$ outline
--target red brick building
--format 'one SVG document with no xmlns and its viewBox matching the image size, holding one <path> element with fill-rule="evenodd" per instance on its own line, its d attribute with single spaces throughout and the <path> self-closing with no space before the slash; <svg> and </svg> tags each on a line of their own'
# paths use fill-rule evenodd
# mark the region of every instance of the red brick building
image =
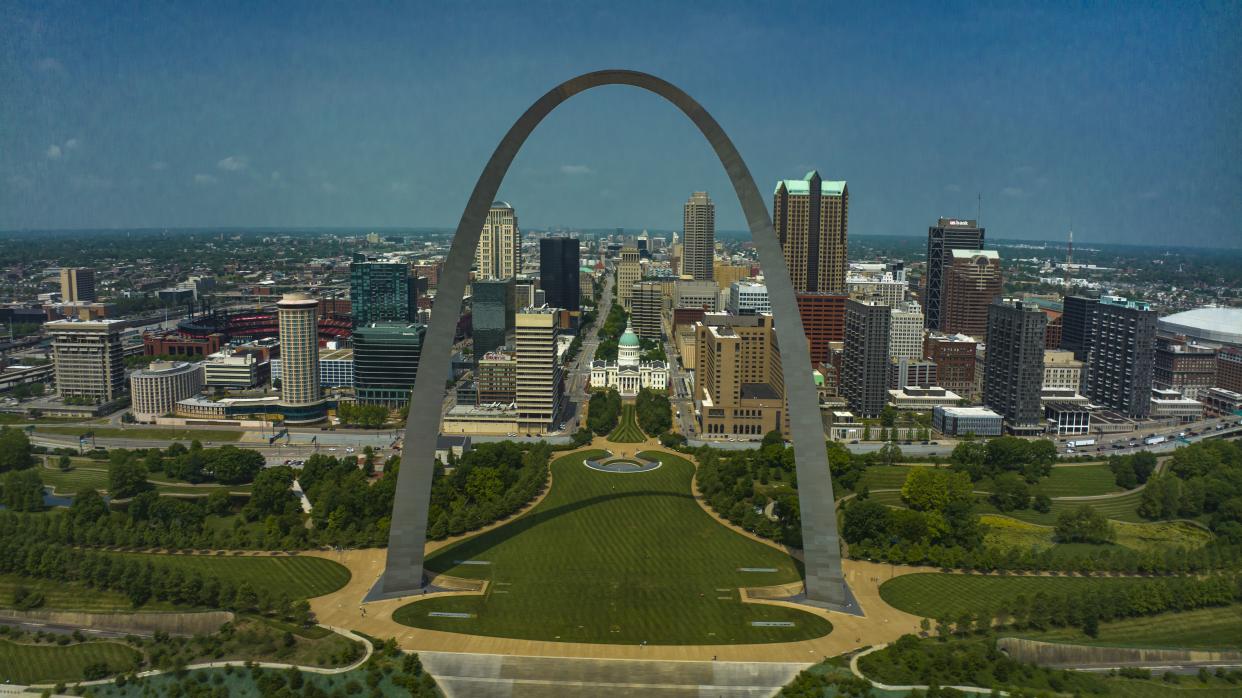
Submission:
<svg viewBox="0 0 1242 698">
<path fill-rule="evenodd" d="M 976 355 L 977 343 L 972 338 L 961 335 L 948 335 L 932 332 L 924 340 L 924 357 L 936 363 L 937 381 L 938 385 L 963 397 L 971 396 L 975 388 Z"/>
<path fill-rule="evenodd" d="M 845 333 L 845 307 L 848 296 L 823 293 L 799 293 L 796 298 L 804 330 L 810 346 L 810 357 L 813 366 L 829 363 L 829 342 L 843 342 Z"/>
</svg>

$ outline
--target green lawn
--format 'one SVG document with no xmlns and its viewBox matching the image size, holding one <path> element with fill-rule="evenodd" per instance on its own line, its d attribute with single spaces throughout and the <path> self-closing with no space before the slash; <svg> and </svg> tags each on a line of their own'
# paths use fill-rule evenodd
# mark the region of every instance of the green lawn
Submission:
<svg viewBox="0 0 1242 698">
<path fill-rule="evenodd" d="M 491 579 L 487 595 L 430 599 L 403 606 L 393 618 L 410 626 L 491 636 L 598 643 L 719 644 L 792 641 L 830 633 L 832 625 L 816 616 L 790 608 L 740 603 L 737 587 L 787 583 L 801 578 L 796 562 L 780 551 L 737 535 L 713 520 L 691 498 L 692 464 L 674 455 L 659 451 L 648 456 L 663 461 L 661 468 L 639 474 L 603 473 L 584 467 L 582 453 L 552 462 L 553 486 L 546 498 L 530 513 L 509 524 L 441 550 L 426 561 L 427 569 L 456 576 Z M 787 622 L 793 627 L 752 627 L 751 622 Z M 465 618 L 429 616 L 433 612 L 470 614 Z"/>
<path fill-rule="evenodd" d="M 116 427 L 99 427 L 88 425 L 79 426 L 38 426 L 35 431 L 51 434 L 64 434 L 78 436 L 91 431 L 96 438 L 124 438 L 142 440 L 169 441 L 183 441 L 187 442 L 197 439 L 203 442 L 231 442 L 239 440 L 243 432 L 231 430 L 191 429 L 183 428 L 137 427 L 120 428 Z"/>
<path fill-rule="evenodd" d="M 646 437 L 636 421 L 636 408 L 633 402 L 623 402 L 619 423 L 617 427 L 607 436 L 607 440 L 617 443 L 638 443 L 644 441 Z"/>
<path fill-rule="evenodd" d="M 1242 694 L 1242 686 L 1233 685 L 1218 679 L 1213 679 L 1206 685 L 1201 683 L 1193 676 L 1180 677 L 1179 684 L 1170 684 L 1159 679 L 1141 680 L 1118 678 L 1109 678 L 1104 681 L 1109 690 L 1108 695 L 1129 698 L 1239 698 Z M 1154 676 L 1159 676 L 1159 671 L 1153 672 Z"/>
<path fill-rule="evenodd" d="M 1039 632 L 1019 632 L 1016 636 L 1049 642 L 1119 647 L 1209 650 L 1237 650 L 1242 639 L 1242 603 L 1225 607 L 1201 609 L 1100 623 L 1097 638 L 1089 637 L 1078 628 L 1060 628 Z"/>
<path fill-rule="evenodd" d="M 1100 464 L 1053 467 L 1049 476 L 1040 480 L 1032 489 L 1032 494 L 1042 493 L 1052 498 L 1070 496 L 1090 496 L 1118 492 L 1122 489 L 1116 485 L 1113 473 L 1106 465 Z"/>
<path fill-rule="evenodd" d="M 82 680 L 84 668 L 90 664 L 104 662 L 115 672 L 128 671 L 136 667 L 141 655 L 131 647 L 115 642 L 89 642 L 64 646 L 20 644 L 0 639 L 0 679 L 22 684 L 46 682 Z"/>
<path fill-rule="evenodd" d="M 882 599 L 892 606 L 906 612 L 932 618 L 941 616 L 954 617 L 964 611 L 994 610 L 1001 604 L 1022 595 L 1029 599 L 1042 590 L 1047 594 L 1060 594 L 1097 587 L 1116 588 L 1144 581 L 1136 578 L 1030 577 L 931 573 L 917 573 L 896 577 L 882 584 L 880 591 Z"/>
<path fill-rule="evenodd" d="M 901 466 L 873 466 L 866 469 L 860 478 L 855 489 L 860 491 L 864 486 L 871 490 L 884 489 L 900 489 L 903 485 L 910 470 L 916 467 L 928 467 L 926 466 Z"/>
<path fill-rule="evenodd" d="M 73 610 L 99 612 L 132 611 L 133 605 L 124 594 L 118 592 L 91 588 L 79 582 L 62 582 L 24 577 L 4 573 L 0 578 L 0 608 L 13 608 L 14 589 L 21 586 L 31 591 L 38 591 L 44 593 L 44 604 L 39 608 L 50 610 Z M 165 610 L 172 607 L 152 600 L 142 610 Z"/>
<path fill-rule="evenodd" d="M 351 578 L 347 568 L 331 560 L 308 556 L 183 555 L 134 553 L 117 553 L 128 557 L 150 560 L 158 565 L 180 568 L 240 584 L 247 581 L 254 589 L 267 588 L 276 592 L 284 591 L 294 598 L 310 598 L 332 592 L 344 586 Z"/>
<path fill-rule="evenodd" d="M 81 458 L 72 459 L 73 468 L 68 471 L 61 471 L 57 466 L 57 459 L 51 458 L 46 460 L 52 467 L 43 467 L 38 471 L 45 485 L 53 486 L 58 495 L 72 495 L 88 489 L 107 491 L 109 476 L 109 463 L 105 461 L 97 461 Z M 149 473 L 148 479 L 154 482 L 158 491 L 162 494 L 176 494 L 205 496 L 217 489 L 225 489 L 232 493 L 249 493 L 251 484 L 231 485 L 219 485 L 211 482 L 196 487 L 185 481 L 167 477 L 163 472 Z M 174 484 L 159 484 L 165 482 Z"/>
<path fill-rule="evenodd" d="M 1003 514 L 1026 522 L 1049 526 L 1055 525 L 1059 512 L 1074 509 L 1086 503 L 1112 520 L 1130 523 L 1143 523 L 1147 521 L 1138 516 L 1137 508 L 1141 501 L 1141 491 L 1102 499 L 1082 501 L 1064 500 L 1052 500 L 1050 512 L 1041 513 L 1031 509 L 1003 512 Z M 892 506 L 904 506 L 899 492 L 873 492 L 870 497 L 875 501 Z M 980 496 L 976 508 L 980 514 L 1001 513 L 987 501 L 986 496 Z"/>
</svg>

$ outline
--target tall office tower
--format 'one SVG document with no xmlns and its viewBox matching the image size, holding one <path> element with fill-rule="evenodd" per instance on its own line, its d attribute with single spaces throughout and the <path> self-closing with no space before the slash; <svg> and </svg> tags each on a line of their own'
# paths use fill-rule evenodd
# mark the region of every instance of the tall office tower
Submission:
<svg viewBox="0 0 1242 698">
<path fill-rule="evenodd" d="M 550 238 L 546 237 L 539 240 L 540 252 L 540 284 L 545 293 L 546 303 L 552 307 L 572 311 L 580 311 L 579 242 L 576 238 L 560 237 Z"/>
<path fill-rule="evenodd" d="M 961 333 L 980 339 L 986 338 L 990 304 L 1003 293 L 1003 283 L 999 255 L 994 251 L 953 249 L 950 253 L 951 261 L 944 271 L 940 310 L 940 329 L 947 333 Z"/>
<path fill-rule="evenodd" d="M 699 416 L 701 433 L 710 438 L 744 436 L 756 439 L 773 430 L 788 434 L 788 419 L 781 359 L 776 343 L 772 315 L 713 316 L 695 324 L 695 403 Z"/>
<path fill-rule="evenodd" d="M 518 408 L 518 427 L 526 433 L 545 433 L 554 429 L 554 424 L 560 416 L 563 392 L 563 376 L 557 357 L 557 309 L 546 307 L 527 308 L 516 315 L 516 400 Z"/>
<path fill-rule="evenodd" d="M 124 396 L 126 387 L 121 331 L 126 323 L 115 320 L 82 321 L 61 320 L 45 323 L 44 328 L 52 339 L 52 355 L 57 391 L 60 397 L 86 398 L 97 403 L 108 403 Z"/>
<path fill-rule="evenodd" d="M 923 357 L 923 346 L 924 318 L 922 309 L 917 301 L 904 301 L 893 306 L 890 314 L 889 357 L 895 359 L 903 358 L 917 360 Z"/>
<path fill-rule="evenodd" d="M 975 339 L 964 335 L 946 335 L 931 331 L 924 341 L 923 356 L 936 363 L 938 385 L 965 398 L 971 398 L 975 392 L 976 357 L 977 343 Z"/>
<path fill-rule="evenodd" d="M 798 293 L 796 299 L 805 334 L 809 344 L 812 367 L 830 363 L 830 343 L 843 341 L 845 332 L 845 305 L 848 298 L 843 295 L 823 293 Z"/>
<path fill-rule="evenodd" d="M 771 312 L 771 306 L 767 286 L 756 282 L 746 281 L 737 281 L 730 286 L 727 307 L 729 313 L 737 316 L 752 315 Z"/>
<path fill-rule="evenodd" d="M 477 278 L 487 280 L 502 280 L 515 277 L 522 271 L 521 243 L 516 213 L 509 203 L 502 201 L 497 201 L 492 204 L 484 224 L 476 254 Z"/>
<path fill-rule="evenodd" d="M 1154 351 L 1157 314 L 1148 303 L 1112 296 L 1102 296 L 1092 313 L 1087 336 L 1088 365 L 1085 394 L 1094 403 L 1111 407 L 1132 417 L 1145 418 L 1149 415 L 1154 366 Z"/>
<path fill-rule="evenodd" d="M 288 293 L 277 303 L 281 354 L 281 404 L 290 407 L 314 406 L 322 403 L 317 319 L 318 301 L 304 293 Z"/>
<path fill-rule="evenodd" d="M 940 218 L 936 226 L 929 227 L 926 258 L 927 268 L 925 276 L 924 301 L 925 319 L 926 327 L 933 330 L 942 329 L 942 299 L 947 268 L 952 260 L 951 250 L 983 250 L 986 229 L 978 226 L 975 220 Z"/>
<path fill-rule="evenodd" d="M 76 302 L 93 302 L 97 300 L 94 273 L 93 269 L 87 268 L 79 268 L 65 267 L 60 269 L 61 300 L 67 303 Z"/>
<path fill-rule="evenodd" d="M 350 267 L 350 312 L 355 328 L 376 322 L 387 321 L 409 323 L 418 319 L 417 293 L 417 283 L 408 264 L 394 260 L 384 260 L 355 252 Z"/>
<path fill-rule="evenodd" d="M 616 280 L 617 298 L 619 304 L 626 310 L 630 310 L 632 288 L 635 283 L 641 280 L 641 268 L 637 248 L 627 246 L 622 248 L 619 253 L 619 260 L 617 264 Z"/>
<path fill-rule="evenodd" d="M 1081 296 L 1068 296 L 1064 298 L 1063 309 L 1060 348 L 1073 352 L 1076 360 L 1087 361 L 1087 355 L 1089 331 L 1092 321 L 1092 316 L 1099 303 L 1099 299 Z"/>
<path fill-rule="evenodd" d="M 503 280 L 476 281 L 471 284 L 472 297 L 472 331 L 474 356 L 478 358 L 489 352 L 506 346 L 507 341 L 515 326 L 515 283 L 513 279 Z"/>
<path fill-rule="evenodd" d="M 1041 432 L 1044 415 L 1040 399 L 1044 372 L 1044 337 L 1046 317 L 1035 304 L 1012 301 L 997 300 L 988 307 L 988 336 L 983 389 L 983 403 L 1003 416 L 1010 431 L 1024 433 Z"/>
<path fill-rule="evenodd" d="M 682 267 L 682 275 L 687 275 L 696 280 L 712 280 L 714 269 L 713 265 L 715 244 L 714 227 L 714 205 L 706 192 L 694 192 L 684 206 L 684 237 L 681 263 Z"/>
<path fill-rule="evenodd" d="M 354 371 L 353 384 L 357 401 L 361 403 L 386 405 L 394 408 L 404 406 L 408 401 L 416 379 L 425 331 L 425 325 L 403 322 L 376 322 L 355 329 L 352 335 Z"/>
<path fill-rule="evenodd" d="M 845 294 L 847 249 L 848 191 L 846 181 L 822 181 L 817 171 L 811 171 L 801 180 L 783 180 L 778 183 L 774 196 L 774 227 L 783 249 L 793 288 L 797 293 L 814 292 Z"/>
<path fill-rule="evenodd" d="M 631 319 L 632 327 L 637 335 L 642 339 L 659 341 L 662 335 L 662 314 L 664 302 L 663 283 L 656 281 L 640 281 L 633 285 L 631 296 Z"/>
<path fill-rule="evenodd" d="M 858 415 L 864 417 L 874 417 L 880 414 L 888 397 L 887 390 L 890 318 L 891 308 L 882 302 L 850 299 L 846 302 L 844 352 L 840 383 L 842 395 L 848 400 L 851 409 Z"/>
</svg>

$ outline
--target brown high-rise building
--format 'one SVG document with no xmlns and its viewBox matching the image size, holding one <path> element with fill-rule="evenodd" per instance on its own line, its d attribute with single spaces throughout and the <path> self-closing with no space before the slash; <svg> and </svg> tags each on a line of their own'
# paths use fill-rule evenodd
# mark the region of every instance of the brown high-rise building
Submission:
<svg viewBox="0 0 1242 698">
<path fill-rule="evenodd" d="M 844 295 L 847 259 L 848 191 L 846 181 L 822 181 L 817 171 L 811 171 L 802 180 L 781 180 L 775 189 L 773 214 L 775 231 L 781 243 L 793 288 L 796 293 L 819 292 Z"/>
<path fill-rule="evenodd" d="M 662 336 L 662 326 L 664 299 L 661 281 L 639 281 L 632 285 L 631 298 L 631 319 L 632 327 L 637 335 L 642 339 L 659 341 Z"/>
<path fill-rule="evenodd" d="M 1214 386 L 1242 394 L 1242 348 L 1234 347 L 1222 347 L 1217 354 L 1217 370 Z"/>
<path fill-rule="evenodd" d="M 93 302 L 97 300 L 94 272 L 91 268 L 76 268 L 66 267 L 60 269 L 61 300 L 66 303 L 85 302 Z"/>
<path fill-rule="evenodd" d="M 633 285 L 641 280 L 642 275 L 639 252 L 636 247 L 623 247 L 619 253 L 619 259 L 616 266 L 616 291 L 618 303 L 626 310 L 630 310 Z"/>
<path fill-rule="evenodd" d="M 845 306 L 848 296 L 822 293 L 799 293 L 796 298 L 803 326 L 809 344 L 812 367 L 829 363 L 830 351 L 830 343 L 843 341 L 845 333 Z"/>
<path fill-rule="evenodd" d="M 1215 348 L 1171 338 L 1157 338 L 1155 346 L 1153 376 L 1153 388 L 1178 390 L 1186 398 L 1197 399 L 1201 393 L 1217 385 L 1217 354 Z"/>
<path fill-rule="evenodd" d="M 712 315 L 696 325 L 695 380 L 695 402 L 699 412 L 700 430 L 708 438 L 739 436 L 756 439 L 773 430 L 788 434 L 788 416 L 785 404 L 782 368 L 771 315 L 762 314 L 744 317 Z"/>
<path fill-rule="evenodd" d="M 991 250 L 973 250 L 953 249 L 951 253 L 951 261 L 946 270 L 941 309 L 940 329 L 944 332 L 965 334 L 979 340 L 985 339 L 988 325 L 988 308 L 992 301 L 1002 295 L 1003 285 L 999 254 Z"/>
<path fill-rule="evenodd" d="M 929 227 L 926 260 L 927 268 L 923 278 L 922 298 L 925 311 L 925 326 L 933 331 L 942 327 L 942 305 L 947 270 L 952 258 L 951 254 L 954 249 L 975 250 L 982 250 L 984 245 L 985 230 L 977 225 L 977 221 L 969 219 L 940 218 L 936 226 Z"/>
<path fill-rule="evenodd" d="M 948 335 L 932 332 L 924 340 L 924 356 L 935 363 L 937 367 L 937 384 L 965 398 L 969 398 L 975 392 L 977 343 L 974 338 L 963 335 Z"/>
<path fill-rule="evenodd" d="M 714 232 L 714 205 L 706 192 L 694 192 L 684 206 L 684 226 L 683 249 L 681 261 L 682 275 L 688 275 L 697 280 L 712 280 L 715 241 Z"/>
</svg>

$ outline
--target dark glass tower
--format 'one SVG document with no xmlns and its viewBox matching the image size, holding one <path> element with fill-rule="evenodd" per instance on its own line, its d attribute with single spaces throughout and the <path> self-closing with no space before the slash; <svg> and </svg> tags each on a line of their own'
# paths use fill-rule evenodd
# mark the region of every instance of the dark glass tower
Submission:
<svg viewBox="0 0 1242 698">
<path fill-rule="evenodd" d="M 416 281 L 408 264 L 395 261 L 386 261 L 370 258 L 363 254 L 355 254 L 350 267 L 350 284 L 351 312 L 354 329 L 376 322 L 387 321 L 409 323 L 417 321 L 417 288 Z"/>
<path fill-rule="evenodd" d="M 477 281 L 472 283 L 472 330 L 476 360 L 489 352 L 505 346 L 507 337 L 514 331 L 515 307 L 515 284 L 513 280 L 499 280 Z"/>
<path fill-rule="evenodd" d="M 352 339 L 354 350 L 354 388 L 358 402 L 399 407 L 407 403 L 417 375 L 425 330 L 425 325 L 397 322 L 377 322 L 355 328 Z"/>
<path fill-rule="evenodd" d="M 929 228 L 926 258 L 927 264 L 924 304 L 925 318 L 925 327 L 936 330 L 942 329 L 942 304 L 948 268 L 952 261 L 952 249 L 971 250 L 982 250 L 985 236 L 985 229 L 977 226 L 977 221 L 963 219 L 939 218 L 937 225 Z"/>
<path fill-rule="evenodd" d="M 1086 394 L 1094 403 L 1108 406 L 1138 419 L 1149 416 L 1154 367 L 1154 353 L 1157 315 L 1146 302 L 1104 295 L 1094 307 L 1087 329 L 1087 355 Z"/>
<path fill-rule="evenodd" d="M 1074 352 L 1074 359 L 1085 362 L 1087 358 L 1089 331 L 1092 321 L 1092 315 L 1099 302 L 1099 299 L 1080 296 L 1068 296 L 1064 298 L 1062 322 L 1062 332 L 1060 344 L 1061 349 Z"/>
<path fill-rule="evenodd" d="M 845 319 L 844 352 L 840 389 L 853 411 L 864 417 L 878 416 L 882 411 L 887 399 L 887 379 L 891 307 L 879 301 L 864 301 L 850 298 L 845 305 Z"/>
<path fill-rule="evenodd" d="M 576 238 L 560 237 L 546 238 L 540 239 L 540 284 L 545 293 L 545 301 L 550 307 L 576 311 L 580 310 L 579 259 L 579 242 Z"/>
</svg>

